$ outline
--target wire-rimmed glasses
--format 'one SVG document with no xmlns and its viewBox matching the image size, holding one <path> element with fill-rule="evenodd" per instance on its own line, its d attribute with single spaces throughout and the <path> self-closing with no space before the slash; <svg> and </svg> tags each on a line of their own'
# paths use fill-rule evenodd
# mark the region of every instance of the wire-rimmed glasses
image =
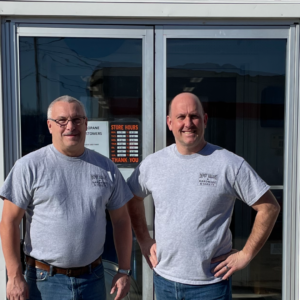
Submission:
<svg viewBox="0 0 300 300">
<path fill-rule="evenodd" d="M 83 121 L 87 118 L 84 116 L 80 116 L 70 119 L 66 118 L 62 118 L 56 119 L 48 118 L 48 120 L 54 121 L 56 123 L 61 127 L 66 127 L 70 120 L 74 125 L 79 126 L 81 125 L 85 122 Z"/>
</svg>

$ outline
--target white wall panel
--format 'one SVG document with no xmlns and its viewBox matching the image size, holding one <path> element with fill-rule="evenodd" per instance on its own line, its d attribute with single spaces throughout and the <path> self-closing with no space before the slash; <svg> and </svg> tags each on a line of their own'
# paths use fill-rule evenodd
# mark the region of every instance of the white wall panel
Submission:
<svg viewBox="0 0 300 300">
<path fill-rule="evenodd" d="M 135 17 L 144 18 L 155 18 L 159 17 L 174 18 L 225 18 L 276 18 L 280 19 L 287 18 L 300 18 L 300 5 L 299 1 L 291 1 L 277 1 L 265 1 L 261 2 L 255 1 L 248 2 L 224 1 L 212 2 L 202 1 L 197 3 L 190 1 L 183 3 L 183 1 L 177 2 L 173 1 L 173 3 L 166 1 L 162 2 L 152 1 L 141 3 L 141 1 L 134 3 L 133 1 L 129 2 L 97 2 L 91 1 L 87 2 L 81 1 L 66 1 L 62 2 L 38 1 L 0 1 L 0 15 L 21 16 L 70 16 L 85 17 L 89 16 L 94 17 L 122 17 L 131 18 Z"/>
<path fill-rule="evenodd" d="M 85 3 L 89 2 L 100 3 L 108 3 L 106 2 L 115 3 L 168 3 L 172 4 L 185 3 L 183 4 L 192 3 L 197 3 L 201 4 L 206 3 L 210 3 L 225 4 L 233 3 L 254 4 L 252 3 L 259 4 L 272 4 L 276 3 L 279 4 L 283 4 L 283 1 L 284 1 L 285 4 L 296 3 L 300 2 L 297 0 L 243 0 L 191 0 L 138 0 L 130 0 L 132 1 L 124 0 L 116 0 L 112 1 L 106 0 L 63 0 L 65 2 L 78 2 Z M 62 0 L 23 0 L 19 0 L 19 2 L 62 2 Z M 11 2 L 15 2 L 15 0 L 6 0 L 4 1 Z"/>
<path fill-rule="evenodd" d="M 3 108 L 2 87 L 2 75 L 0 71 L 0 185 L 1 186 L 4 180 L 4 152 L 3 133 L 4 129 L 3 128 Z M 1 242 L 1 238 L 0 241 L 0 300 L 5 300 L 6 298 L 6 272 L 4 258 L 2 251 Z M 2 44 L 1 27 L 0 29 L 0 70 L 1 70 L 2 65 L 1 64 L 1 53 L 2 55 L 1 48 Z M 4 201 L 0 200 L 0 219 L 1 221 L 2 212 L 3 202 Z M 0 23 L 1 21 L 1 16 L 0 18 Z"/>
</svg>

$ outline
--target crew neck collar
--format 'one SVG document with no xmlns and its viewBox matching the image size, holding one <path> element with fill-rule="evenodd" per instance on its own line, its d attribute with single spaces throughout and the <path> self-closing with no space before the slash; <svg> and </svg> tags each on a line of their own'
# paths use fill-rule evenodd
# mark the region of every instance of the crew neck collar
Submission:
<svg viewBox="0 0 300 300">
<path fill-rule="evenodd" d="M 199 155 L 204 156 L 208 155 L 210 152 L 209 150 L 211 146 L 211 144 L 207 142 L 205 146 L 198 152 L 193 154 L 185 155 L 181 154 L 178 150 L 175 142 L 173 145 L 173 151 L 177 157 L 179 157 L 181 159 L 194 159 L 199 157 Z"/>
<path fill-rule="evenodd" d="M 55 153 L 55 155 L 61 158 L 62 159 L 70 161 L 79 161 L 83 159 L 87 154 L 87 150 L 85 147 L 84 150 L 83 154 L 77 157 L 73 157 L 65 155 L 58 151 L 52 143 L 50 146 L 51 150 Z"/>
</svg>

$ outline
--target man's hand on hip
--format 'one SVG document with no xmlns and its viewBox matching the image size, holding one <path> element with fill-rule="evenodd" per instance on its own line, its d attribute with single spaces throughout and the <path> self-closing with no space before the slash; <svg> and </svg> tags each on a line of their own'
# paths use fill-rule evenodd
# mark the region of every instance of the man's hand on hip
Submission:
<svg viewBox="0 0 300 300">
<path fill-rule="evenodd" d="M 156 242 L 154 239 L 150 238 L 149 238 L 139 243 L 141 250 L 141 251 L 145 258 L 150 268 L 152 269 L 157 266 L 158 262 L 157 260 L 156 249 Z"/>
<path fill-rule="evenodd" d="M 216 257 L 211 260 L 211 263 L 215 263 L 220 262 L 212 271 L 213 272 L 215 277 L 221 277 L 221 275 L 223 280 L 224 280 L 228 279 L 233 273 L 244 268 L 249 264 L 251 260 L 248 255 L 247 255 L 242 251 L 244 250 L 239 251 L 235 249 L 232 249 L 229 253 Z"/>
<path fill-rule="evenodd" d="M 124 274 L 117 273 L 114 277 L 112 282 L 112 286 L 110 294 L 112 294 L 116 292 L 117 290 L 117 296 L 116 294 L 115 300 L 119 300 L 125 298 L 128 293 L 130 289 L 130 278 L 128 275 Z"/>
<path fill-rule="evenodd" d="M 29 299 L 29 293 L 27 284 L 22 274 L 19 276 L 11 278 L 8 278 L 7 285 L 7 296 L 8 300 L 24 300 Z"/>
</svg>

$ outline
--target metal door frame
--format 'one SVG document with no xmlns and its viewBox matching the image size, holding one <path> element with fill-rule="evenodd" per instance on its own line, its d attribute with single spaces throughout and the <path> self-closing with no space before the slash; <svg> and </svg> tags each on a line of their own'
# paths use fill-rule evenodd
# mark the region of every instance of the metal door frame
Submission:
<svg viewBox="0 0 300 300">
<path fill-rule="evenodd" d="M 4 145 L 5 177 L 7 175 L 17 159 L 21 158 L 21 114 L 19 70 L 19 37 L 23 36 L 50 37 L 71 37 L 110 38 L 127 38 L 142 39 L 142 110 L 142 157 L 144 158 L 154 152 L 154 86 L 153 88 L 154 80 L 154 26 L 106 25 L 83 25 L 57 24 L 19 23 L 11 21 L 7 21 L 2 24 L 2 45 L 6 45 L 2 52 L 3 74 L 3 95 L 4 117 L 3 121 L 4 125 Z M 153 299 L 152 273 L 143 257 L 143 285 L 146 281 L 150 288 L 145 288 L 143 292 L 143 299 Z M 153 228 L 153 203 L 151 197 L 145 204 L 149 221 L 149 228 Z M 21 236 L 23 236 L 22 227 L 21 229 Z"/>
<path fill-rule="evenodd" d="M 282 299 L 287 299 L 291 300 L 299 298 L 299 265 L 300 233 L 298 222 L 300 217 L 300 206 L 297 199 L 300 199 L 300 188 L 296 181 L 300 174 L 300 163 L 296 155 L 300 151 L 298 146 L 300 139 L 300 125 L 298 121 L 300 116 L 299 93 L 299 24 L 292 24 L 288 26 L 217 26 L 155 26 L 155 51 L 156 55 L 155 66 L 155 152 L 166 146 L 166 55 L 167 39 L 177 38 L 212 39 L 287 39 L 286 66 L 285 119 L 284 133 L 285 137 L 284 141 L 285 145 L 284 158 L 284 186 L 283 190 L 284 206 L 283 216 L 284 220 L 283 231 L 283 250 Z M 273 189 L 282 189 L 282 186 L 272 186 Z"/>
<path fill-rule="evenodd" d="M 36 36 L 46 32 L 46 28 L 61 35 L 71 29 L 75 30 L 80 28 L 88 32 L 89 28 L 94 29 L 114 30 L 117 37 L 124 30 L 141 30 L 145 33 L 137 33 L 143 40 L 143 62 L 149 66 L 148 71 L 143 70 L 143 99 L 148 99 L 143 107 L 143 136 L 148 138 L 143 140 L 143 158 L 154 151 L 153 142 L 155 137 L 155 152 L 165 146 L 166 86 L 166 38 L 181 38 L 259 38 L 263 39 L 274 38 L 287 38 L 286 76 L 285 128 L 284 179 L 284 206 L 283 251 L 282 298 L 291 300 L 300 298 L 300 280 L 299 254 L 300 246 L 300 229 L 297 223 L 300 217 L 300 203 L 296 200 L 300 198 L 300 187 L 298 183 L 300 174 L 300 155 L 300 124 L 298 120 L 300 116 L 300 106 L 298 102 L 300 97 L 299 84 L 299 25 L 292 22 L 275 21 L 266 26 L 261 26 L 262 21 L 254 21 L 252 26 L 246 26 L 247 21 L 237 22 L 232 26 L 223 26 L 224 21 L 215 22 L 214 26 L 197 26 L 197 21 L 193 21 L 194 26 L 187 26 L 190 21 L 184 20 L 179 27 L 180 21 L 172 21 L 173 25 L 165 25 L 155 26 L 155 43 L 153 41 L 153 26 L 146 25 L 168 23 L 168 21 L 154 20 L 150 21 L 144 20 L 131 20 L 130 24 L 146 24 L 142 26 L 126 26 L 130 22 L 126 20 L 107 20 L 103 22 L 113 24 L 122 23 L 122 25 L 112 26 L 108 25 L 100 26 L 82 24 L 78 25 L 59 24 L 68 22 L 55 19 L 47 20 L 51 24 L 45 24 L 45 19 L 31 21 L 25 18 L 22 20 L 18 19 L 3 20 L 2 27 L 2 90 L 4 150 L 5 176 L 20 156 L 20 106 L 18 76 L 19 72 L 18 55 L 18 37 L 20 33 L 26 34 L 37 29 Z M 147 280 L 150 285 L 142 299 L 153 299 L 152 284 Z M 149 272 L 146 276 L 150 281 L 152 278 Z M 155 75 L 153 69 L 153 60 L 155 65 Z M 155 95 L 153 89 L 155 76 Z M 155 134 L 153 132 L 154 124 L 155 117 Z M 155 62 L 153 51 L 155 45 Z M 62 28 L 67 29 L 64 31 L 57 30 Z M 152 211 L 153 206 L 148 209 Z"/>
</svg>

